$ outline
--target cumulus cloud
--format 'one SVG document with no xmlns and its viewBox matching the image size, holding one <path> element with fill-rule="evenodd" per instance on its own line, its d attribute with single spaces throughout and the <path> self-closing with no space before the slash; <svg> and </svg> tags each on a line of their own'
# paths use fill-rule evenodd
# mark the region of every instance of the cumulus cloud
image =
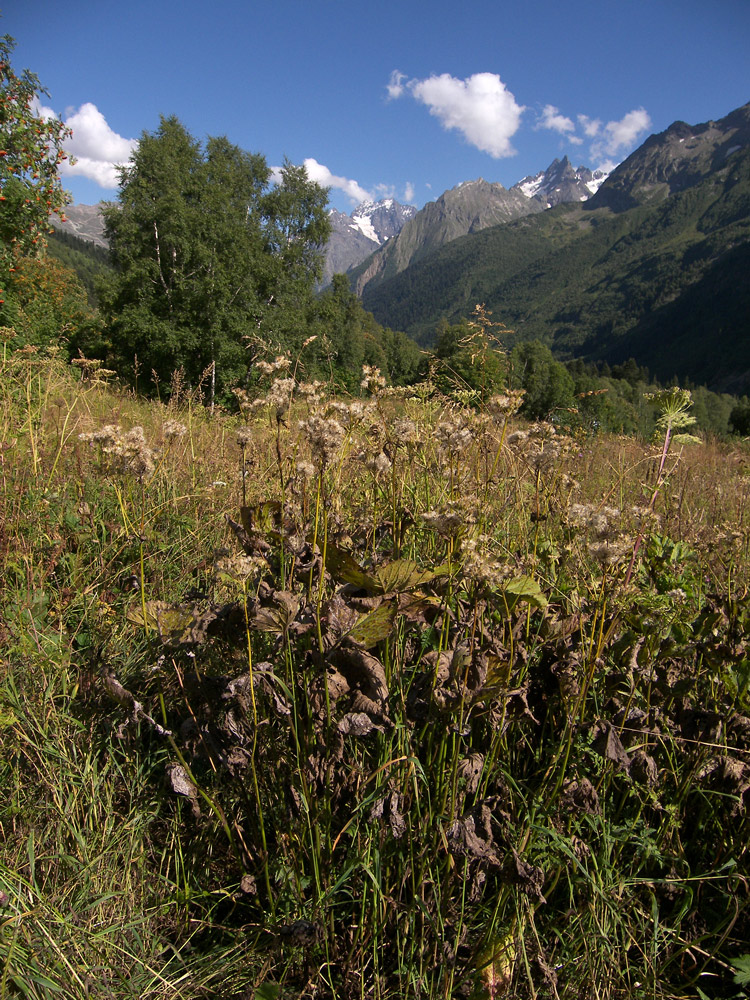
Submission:
<svg viewBox="0 0 750 1000">
<path fill-rule="evenodd" d="M 76 110 L 70 109 L 64 118 L 65 124 L 73 131 L 72 138 L 65 143 L 65 150 L 76 162 L 65 161 L 61 166 L 61 175 L 80 176 L 93 180 L 105 189 L 117 188 L 120 184 L 117 167 L 128 162 L 137 145 L 137 140 L 124 138 L 111 128 L 103 115 L 93 103 L 87 101 Z"/>
<path fill-rule="evenodd" d="M 557 132 L 573 144 L 578 145 L 582 144 L 583 140 L 575 134 L 576 127 L 572 119 L 560 113 L 559 109 L 553 105 L 547 104 L 544 108 L 536 126 L 537 129 L 547 129 Z"/>
<path fill-rule="evenodd" d="M 610 121 L 596 132 L 596 140 L 591 147 L 592 156 L 599 158 L 613 158 L 629 150 L 641 139 L 651 126 L 651 118 L 643 107 L 629 112 L 619 121 Z"/>
<path fill-rule="evenodd" d="M 125 139 L 110 128 L 104 116 L 93 103 L 86 102 L 77 110 L 69 108 L 63 117 L 35 100 L 31 110 L 44 119 L 60 118 L 72 132 L 72 136 L 64 142 L 64 151 L 76 161 L 64 160 L 60 166 L 60 175 L 81 176 L 93 180 L 106 190 L 119 187 L 118 165 L 127 163 L 138 144 L 136 139 Z"/>
<path fill-rule="evenodd" d="M 415 191 L 414 186 L 411 182 L 407 182 L 405 186 L 404 193 L 404 200 L 407 205 L 413 203 L 415 196 Z"/>
<path fill-rule="evenodd" d="M 438 119 L 446 130 L 458 130 L 468 143 L 496 158 L 508 157 L 516 153 L 510 141 L 520 126 L 524 106 L 518 104 L 497 74 L 485 72 L 475 74 L 465 79 L 458 79 L 446 73 L 419 80 L 414 79 L 404 83 L 404 75 L 395 71 L 388 87 L 389 96 L 395 98 L 407 93 L 428 108 L 430 113 Z"/>
<path fill-rule="evenodd" d="M 592 119 L 585 115 L 581 114 L 577 115 L 578 121 L 586 136 L 592 138 L 598 134 L 601 128 L 601 121 L 598 119 Z"/>
<path fill-rule="evenodd" d="M 373 200 L 372 194 L 359 185 L 355 180 L 335 175 L 325 166 L 319 163 L 313 158 L 306 158 L 304 162 L 308 178 L 324 187 L 329 187 L 343 192 L 355 206 L 364 201 Z"/>
<path fill-rule="evenodd" d="M 630 111 L 621 120 L 611 120 L 604 125 L 600 119 L 595 119 L 583 114 L 577 115 L 577 126 L 571 118 L 564 115 L 551 103 L 544 107 L 536 125 L 538 129 L 544 128 L 556 131 L 568 141 L 577 145 L 583 144 L 584 139 L 579 132 L 587 139 L 591 141 L 589 152 L 592 159 L 600 168 L 609 170 L 644 137 L 651 125 L 651 118 L 643 107 Z"/>
<path fill-rule="evenodd" d="M 539 128 L 549 129 L 564 134 L 575 133 L 575 124 L 570 118 L 561 114 L 558 108 L 550 104 L 546 104 L 543 110 L 537 126 Z"/>
</svg>

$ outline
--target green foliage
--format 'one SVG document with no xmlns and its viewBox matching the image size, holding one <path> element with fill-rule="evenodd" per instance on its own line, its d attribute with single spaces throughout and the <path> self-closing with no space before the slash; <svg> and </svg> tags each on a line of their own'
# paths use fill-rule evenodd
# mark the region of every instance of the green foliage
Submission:
<svg viewBox="0 0 750 1000">
<path fill-rule="evenodd" d="M 532 420 L 547 419 L 557 411 L 571 409 L 574 404 L 574 381 L 564 366 L 556 360 L 547 346 L 538 341 L 530 341 L 513 348 L 510 358 L 511 385 L 515 388 L 523 388 L 525 393 L 521 412 Z"/>
<path fill-rule="evenodd" d="M 732 408 L 729 419 L 730 423 L 730 429 L 735 433 L 744 436 L 750 436 L 750 400 L 745 396 L 739 403 Z"/>
<path fill-rule="evenodd" d="M 325 192 L 307 179 L 304 170 L 285 164 L 278 186 L 269 188 L 270 171 L 262 155 L 246 153 L 223 138 L 209 138 L 203 149 L 175 117 L 164 118 L 155 134 L 144 133 L 130 164 L 122 171 L 119 201 L 105 208 L 104 215 L 115 272 L 103 287 L 101 300 L 115 352 L 116 366 L 124 372 L 136 355 L 141 366 L 164 382 L 180 367 L 194 386 L 208 373 L 212 397 L 243 378 L 247 369 L 246 338 L 253 336 L 288 350 L 301 343 L 315 280 L 320 272 L 320 254 L 328 233 Z"/>
<path fill-rule="evenodd" d="M 60 120 L 36 114 L 33 109 L 35 100 L 46 93 L 33 73 L 25 69 L 19 76 L 14 72 L 10 61 L 15 42 L 9 35 L 0 37 L 0 260 L 3 270 L 2 281 L 6 280 L 5 272 L 17 256 L 35 255 L 44 245 L 44 235 L 49 227 L 48 218 L 54 213 L 61 214 L 66 200 L 58 174 L 58 166 L 66 157 L 61 144 L 71 135 Z"/>
<path fill-rule="evenodd" d="M 316 335 L 316 342 L 310 345 L 310 361 L 305 361 L 308 374 L 325 375 L 333 370 L 340 384 L 352 391 L 356 390 L 360 382 L 362 365 L 366 364 L 380 369 L 394 385 L 407 384 L 415 378 L 421 359 L 421 353 L 415 343 L 404 334 L 381 327 L 363 307 L 356 295 L 351 291 L 347 277 L 341 274 L 335 274 L 330 285 L 320 294 L 311 309 L 309 327 Z"/>
<path fill-rule="evenodd" d="M 496 323 L 491 320 L 491 314 L 480 304 L 474 308 L 472 319 L 452 326 L 443 320 L 438 324 L 435 354 L 438 363 L 432 374 L 441 390 L 447 394 L 471 392 L 480 400 L 485 400 L 504 386 L 507 381 L 508 364 L 502 342 L 508 332 L 502 323 Z"/>
<path fill-rule="evenodd" d="M 556 427 L 515 421 L 516 393 L 491 396 L 485 408 L 459 406 L 429 383 L 402 393 L 385 392 L 374 377 L 369 400 L 333 398 L 294 381 L 284 410 L 238 427 L 237 417 L 209 413 L 175 386 L 168 406 L 82 381 L 40 350 L 3 357 L 0 386 L 2 440 L 0 758 L 0 992 L 43 1000 L 59 994 L 74 1000 L 225 996 L 411 1000 L 453 997 L 579 1000 L 595 986 L 600 999 L 685 997 L 719 978 L 738 999 L 746 985 L 750 911 L 746 890 L 749 726 L 747 488 L 735 444 L 673 451 L 604 435 L 573 443 Z M 657 401 L 670 431 L 688 403 L 686 393 L 670 387 Z"/>
<path fill-rule="evenodd" d="M 372 290 L 365 289 L 363 301 L 379 321 L 398 327 L 428 345 L 442 316 L 454 324 L 470 311 L 474 302 L 482 301 L 516 330 L 515 340 L 537 339 L 551 347 L 559 358 L 574 355 L 621 364 L 633 355 L 664 382 L 676 375 L 720 389 L 744 391 L 743 372 L 750 370 L 750 342 L 742 334 L 750 305 L 746 276 L 750 251 L 750 150 L 738 149 L 717 173 L 710 173 L 685 191 L 676 191 L 667 198 L 619 212 L 595 204 L 563 205 L 539 214 L 454 240 Z"/>
<path fill-rule="evenodd" d="M 48 241 L 47 253 L 75 272 L 86 291 L 90 305 L 95 308 L 98 304 L 98 285 L 111 268 L 109 253 L 107 249 L 64 230 L 56 228 L 51 231 Z"/>
<path fill-rule="evenodd" d="M 69 356 L 76 354 L 79 347 L 86 348 L 98 343 L 99 331 L 98 319 L 89 304 L 86 293 L 75 273 L 50 255 L 42 253 L 37 256 L 18 257 L 8 277 L 6 288 L 6 300 L 2 314 L 6 325 L 15 331 L 13 346 L 19 348 L 29 345 L 40 347 L 56 345 L 65 349 Z"/>
</svg>

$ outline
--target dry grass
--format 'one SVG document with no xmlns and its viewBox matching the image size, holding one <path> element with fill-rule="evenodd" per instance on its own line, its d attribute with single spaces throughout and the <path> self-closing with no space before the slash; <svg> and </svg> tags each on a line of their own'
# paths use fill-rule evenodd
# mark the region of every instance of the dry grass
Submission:
<svg viewBox="0 0 750 1000">
<path fill-rule="evenodd" d="M 551 425 L 521 425 L 514 415 L 518 398 L 497 396 L 469 410 L 425 385 L 392 393 L 368 370 L 363 400 L 335 400 L 270 365 L 266 397 L 240 397 L 242 417 L 207 413 L 198 397 L 177 390 L 169 407 L 76 379 L 54 358 L 15 354 L 4 360 L 1 407 L 3 612 L 0 723 L 3 727 L 0 997 L 416 997 L 743 996 L 731 974 L 748 941 L 746 805 L 750 787 L 747 445 L 651 443 L 601 437 L 570 439 Z"/>
</svg>

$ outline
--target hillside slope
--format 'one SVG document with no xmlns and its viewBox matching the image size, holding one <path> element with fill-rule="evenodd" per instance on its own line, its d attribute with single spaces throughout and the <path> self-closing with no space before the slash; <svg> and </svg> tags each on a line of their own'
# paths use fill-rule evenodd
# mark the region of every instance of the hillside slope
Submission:
<svg viewBox="0 0 750 1000">
<path fill-rule="evenodd" d="M 718 121 L 694 127 L 679 123 L 649 140 L 623 163 L 587 203 L 561 205 L 546 212 L 458 239 L 362 295 L 364 304 L 380 322 L 402 330 L 429 344 L 442 317 L 454 322 L 470 314 L 476 302 L 482 302 L 515 331 L 515 340 L 538 338 L 550 344 L 559 356 L 618 362 L 633 356 L 662 379 L 677 374 L 724 389 L 747 391 L 750 387 L 750 294 L 746 278 L 750 247 L 750 108 L 749 104 Z"/>
</svg>

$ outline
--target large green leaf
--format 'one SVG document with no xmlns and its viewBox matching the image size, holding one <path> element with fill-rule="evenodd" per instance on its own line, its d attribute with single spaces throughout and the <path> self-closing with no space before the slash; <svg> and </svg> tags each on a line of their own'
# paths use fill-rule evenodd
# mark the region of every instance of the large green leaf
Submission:
<svg viewBox="0 0 750 1000">
<path fill-rule="evenodd" d="M 329 541 L 326 546 L 325 564 L 328 571 L 336 579 L 342 582 L 351 584 L 359 588 L 364 589 L 371 593 L 381 592 L 381 588 L 373 576 L 366 572 L 349 553 Z"/>
<path fill-rule="evenodd" d="M 429 582 L 437 575 L 435 571 L 420 568 L 416 563 L 408 559 L 400 559 L 380 567 L 375 572 L 375 578 L 383 593 L 397 593 L 410 590 Z"/>
<path fill-rule="evenodd" d="M 539 609 L 545 609 L 548 603 L 537 581 L 526 575 L 520 575 L 505 583 L 502 592 L 509 612 L 519 603 L 524 601 Z"/>
<path fill-rule="evenodd" d="M 397 601 L 385 601 L 360 619 L 348 634 L 348 638 L 360 644 L 367 649 L 386 639 L 391 633 L 397 612 Z"/>
</svg>

